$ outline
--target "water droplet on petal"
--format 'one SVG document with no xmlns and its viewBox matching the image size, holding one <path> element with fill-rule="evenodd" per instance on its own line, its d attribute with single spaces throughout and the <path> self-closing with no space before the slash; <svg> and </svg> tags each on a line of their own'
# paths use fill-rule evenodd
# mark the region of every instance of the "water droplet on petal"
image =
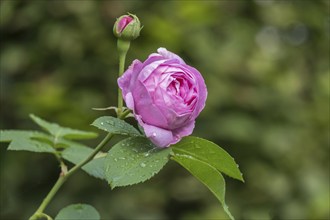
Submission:
<svg viewBox="0 0 330 220">
<path fill-rule="evenodd" d="M 154 137 L 158 136 L 157 135 L 156 132 L 153 132 L 152 135 Z"/>
<path fill-rule="evenodd" d="M 142 162 L 141 164 L 140 162 L 140 166 L 143 168 L 146 167 L 146 164 Z"/>
</svg>

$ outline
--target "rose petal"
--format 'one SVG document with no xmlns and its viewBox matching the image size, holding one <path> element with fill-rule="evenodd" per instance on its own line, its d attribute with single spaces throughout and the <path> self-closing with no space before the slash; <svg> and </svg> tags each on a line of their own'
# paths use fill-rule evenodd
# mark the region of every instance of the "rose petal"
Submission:
<svg viewBox="0 0 330 220">
<path fill-rule="evenodd" d="M 173 143 L 175 141 L 173 135 L 171 131 L 157 127 L 151 125 L 145 124 L 143 126 L 146 136 L 155 144 L 159 147 L 166 147 Z"/>
<path fill-rule="evenodd" d="M 163 114 L 161 112 L 155 105 L 149 93 L 143 84 L 138 80 L 137 80 L 135 84 L 135 86 L 132 92 L 133 97 L 134 101 L 136 115 L 137 114 L 141 115 L 143 121 L 146 123 L 161 127 L 166 127 L 167 125 L 167 121 Z"/>
<path fill-rule="evenodd" d="M 161 81 L 165 80 L 163 78 L 165 77 L 162 77 L 167 75 L 165 74 L 161 74 L 168 68 L 165 66 L 159 66 L 159 67 L 155 69 L 152 73 L 152 77 L 150 77 L 143 81 L 143 83 L 149 92 L 150 92 L 152 96 L 156 87 L 157 88 L 161 82 Z"/>
<path fill-rule="evenodd" d="M 138 74 L 135 73 L 138 73 L 142 68 L 142 63 L 138 60 L 137 59 L 133 61 L 133 62 L 129 67 L 123 74 L 121 77 L 119 77 L 117 81 L 120 88 L 121 88 L 123 95 L 124 98 L 128 92 L 131 91 L 132 86 L 134 86 L 134 83 Z"/>
<path fill-rule="evenodd" d="M 144 63 L 144 66 L 146 66 L 153 62 L 160 60 L 164 60 L 164 57 L 157 53 L 152 53 L 152 54 L 148 56 L 148 58 L 144 61 L 143 65 Z"/>
<path fill-rule="evenodd" d="M 180 127 L 184 124 L 190 119 L 191 113 L 189 112 L 182 114 L 179 115 L 178 113 L 171 109 L 165 106 L 157 106 L 161 111 L 164 116 L 166 117 L 168 125 L 169 126 L 165 128 L 170 130 L 179 128 Z"/>
<path fill-rule="evenodd" d="M 176 138 L 174 138 L 172 132 L 168 130 L 164 129 L 144 123 L 140 115 L 136 115 L 136 118 L 141 126 L 143 128 L 146 135 L 156 146 L 161 147 L 166 147 L 175 142 L 176 140 Z"/>
<path fill-rule="evenodd" d="M 171 52 L 166 49 L 161 47 L 162 48 L 160 48 L 156 51 L 166 59 L 174 59 L 178 60 L 180 64 L 185 64 L 184 60 L 177 55 Z"/>
<path fill-rule="evenodd" d="M 185 126 L 178 128 L 174 130 L 173 131 L 174 136 L 179 137 L 181 139 L 183 137 L 191 135 L 194 129 L 195 125 L 195 121 L 192 121 L 188 123 Z"/>
<path fill-rule="evenodd" d="M 154 62 L 153 62 L 148 65 L 144 65 L 143 69 L 141 70 L 139 74 L 138 79 L 139 80 L 142 82 L 146 80 L 153 72 L 155 70 L 160 66 L 158 65 L 160 65 L 166 61 L 167 60 L 158 60 Z"/>
<path fill-rule="evenodd" d="M 117 29 L 117 33 L 121 33 L 124 29 L 133 19 L 131 16 L 124 16 L 126 17 L 122 17 L 118 24 Z"/>
<path fill-rule="evenodd" d="M 131 92 L 128 92 L 124 98 L 126 105 L 129 109 L 133 110 L 133 112 L 135 112 L 134 101 L 134 99 Z"/>
<path fill-rule="evenodd" d="M 196 118 L 203 109 L 205 106 L 205 104 L 207 96 L 207 90 L 204 79 L 203 78 L 197 69 L 187 65 L 182 65 L 182 68 L 186 69 L 187 71 L 194 75 L 194 77 L 195 77 L 198 90 L 197 92 L 198 96 L 198 100 L 196 104 L 195 110 L 192 115 L 193 118 Z"/>
</svg>

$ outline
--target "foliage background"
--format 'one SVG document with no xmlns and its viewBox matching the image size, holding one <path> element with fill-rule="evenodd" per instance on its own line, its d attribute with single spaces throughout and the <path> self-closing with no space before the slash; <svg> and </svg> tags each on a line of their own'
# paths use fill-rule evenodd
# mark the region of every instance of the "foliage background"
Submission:
<svg viewBox="0 0 330 220">
<path fill-rule="evenodd" d="M 227 178 L 227 202 L 233 214 L 239 219 L 329 219 L 329 44 L 330 32 L 329 1 L 188 1 L 19 1 L 2 0 L 0 12 L 1 129 L 37 129 L 28 118 L 28 114 L 32 113 L 65 126 L 94 130 L 89 125 L 95 118 L 107 113 L 92 111 L 91 107 L 104 107 L 116 104 L 117 57 L 112 29 L 115 18 L 127 12 L 137 14 L 144 25 L 140 38 L 134 41 L 128 56 L 128 63 L 137 58 L 143 60 L 161 46 L 182 56 L 189 64 L 198 68 L 205 78 L 209 92 L 206 108 L 198 119 L 194 135 L 212 140 L 228 151 L 238 162 L 246 180 L 245 184 Z M 219 203 L 208 190 L 177 164 L 170 162 L 156 177 L 143 184 L 111 190 L 105 182 L 91 178 L 82 171 L 69 180 L 47 209 L 47 213 L 54 216 L 63 207 L 69 204 L 81 202 L 91 204 L 99 210 L 103 219 L 163 219 L 182 220 L 205 219 L 222 219 L 224 215 Z M 1 144 L 1 219 L 27 219 L 37 207 L 58 176 L 59 168 L 55 159 L 48 155 L 5 151 L 6 144 Z M 94 147 L 98 139 L 87 143 Z"/>
</svg>

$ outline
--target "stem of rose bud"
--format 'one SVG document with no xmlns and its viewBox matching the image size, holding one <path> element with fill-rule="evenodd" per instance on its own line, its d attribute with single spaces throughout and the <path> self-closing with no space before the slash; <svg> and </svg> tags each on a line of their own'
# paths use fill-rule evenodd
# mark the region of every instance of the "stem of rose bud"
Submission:
<svg viewBox="0 0 330 220">
<path fill-rule="evenodd" d="M 123 120 L 127 117 L 126 116 L 132 112 L 130 109 L 125 110 L 127 111 L 123 111 L 121 115 L 120 114 L 118 118 Z"/>
<path fill-rule="evenodd" d="M 123 74 L 125 66 L 126 55 L 129 49 L 130 45 L 130 41 L 122 40 L 123 39 L 118 39 L 117 44 L 117 48 L 119 55 L 119 72 L 118 77 L 121 77 L 122 73 Z M 123 103 L 122 92 L 120 88 L 118 86 L 118 118 L 122 113 Z"/>
<path fill-rule="evenodd" d="M 67 172 L 65 173 L 61 172 L 60 176 L 55 184 L 43 201 L 37 210 L 29 219 L 30 220 L 36 220 L 45 217 L 48 219 L 52 219 L 49 216 L 44 213 L 43 212 L 49 203 L 66 180 L 74 173 L 83 166 L 93 159 L 96 155 L 110 140 L 114 135 L 112 133 L 108 133 L 106 137 L 102 140 L 90 155 L 84 160 L 78 164 L 76 165 Z"/>
<path fill-rule="evenodd" d="M 63 167 L 61 162 L 62 171 L 59 178 L 53 187 L 43 201 L 37 210 L 30 218 L 30 220 L 36 220 L 45 217 L 48 219 L 52 219 L 43 212 L 47 206 L 61 187 L 68 178 L 79 169 L 93 159 L 98 152 L 104 147 L 113 136 L 113 134 L 109 133 L 108 134 L 85 160 L 76 165 L 68 171 L 63 172 Z M 118 39 L 117 43 L 117 47 L 119 55 L 119 78 L 123 74 L 125 66 L 126 55 L 129 49 L 130 45 L 130 41 L 126 41 Z M 123 104 L 122 93 L 120 88 L 118 88 L 118 108 L 117 117 L 121 119 L 125 119 L 126 115 L 130 113 L 130 110 L 123 112 Z"/>
</svg>

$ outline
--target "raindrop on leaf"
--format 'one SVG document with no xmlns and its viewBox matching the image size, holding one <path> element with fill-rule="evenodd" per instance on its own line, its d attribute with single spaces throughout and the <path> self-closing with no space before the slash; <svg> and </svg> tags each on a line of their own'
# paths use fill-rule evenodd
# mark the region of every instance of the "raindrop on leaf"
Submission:
<svg viewBox="0 0 330 220">
<path fill-rule="evenodd" d="M 106 121 L 107 124 L 114 126 L 116 124 L 112 121 Z"/>
<path fill-rule="evenodd" d="M 140 166 L 143 168 L 146 167 L 146 164 L 142 162 L 141 164 L 140 162 Z"/>
<path fill-rule="evenodd" d="M 195 148 L 200 149 L 201 147 L 200 146 L 195 144 L 195 146 L 194 144 Z"/>
</svg>

